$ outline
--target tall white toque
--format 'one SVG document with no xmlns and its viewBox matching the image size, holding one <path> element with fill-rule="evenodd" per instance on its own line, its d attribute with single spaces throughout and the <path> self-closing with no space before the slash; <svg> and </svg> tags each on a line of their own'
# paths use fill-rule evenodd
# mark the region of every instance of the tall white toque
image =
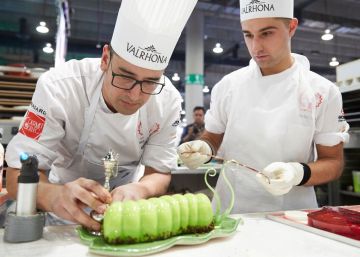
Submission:
<svg viewBox="0 0 360 257">
<path fill-rule="evenodd" d="M 265 18 L 275 17 L 282 18 L 293 18 L 294 8 L 294 0 L 240 0 L 240 17 L 241 21 L 250 20 L 248 19 Z"/>
<path fill-rule="evenodd" d="M 112 49 L 122 58 L 134 65 L 148 69 L 155 70 L 162 70 L 166 68 L 173 51 L 184 27 L 198 0 L 122 0 L 111 42 Z"/>
</svg>

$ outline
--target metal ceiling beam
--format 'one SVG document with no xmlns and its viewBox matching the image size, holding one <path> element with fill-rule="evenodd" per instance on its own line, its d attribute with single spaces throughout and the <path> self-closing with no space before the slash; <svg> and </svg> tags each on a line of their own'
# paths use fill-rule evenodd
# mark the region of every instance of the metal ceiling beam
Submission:
<svg viewBox="0 0 360 257">
<path fill-rule="evenodd" d="M 21 40 L 13 33 L 1 33 L 2 40 L 1 45 L 12 47 L 19 47 L 27 49 L 31 49 L 35 51 L 43 47 L 44 41 L 44 37 L 32 37 L 27 40 Z M 234 58 L 231 56 L 226 56 L 222 57 L 216 56 L 209 54 L 205 54 L 204 59 L 205 63 L 208 63 L 214 65 L 230 65 L 232 66 L 243 67 L 249 64 L 249 58 Z M 93 44 L 89 45 L 89 42 L 85 40 L 69 40 L 68 51 L 71 52 L 85 53 L 91 55 L 96 55 L 100 56 L 101 52 L 101 49 L 96 49 Z M 323 74 L 334 75 L 336 70 L 326 67 L 320 66 L 312 66 L 311 70 L 320 74 L 325 75 Z M 185 51 L 175 51 L 172 56 L 171 59 L 175 61 L 185 61 Z M 51 36 L 45 39 L 52 41 Z"/>
<path fill-rule="evenodd" d="M 247 58 L 239 58 L 237 59 L 229 57 L 222 58 L 218 58 L 220 57 L 209 54 L 205 54 L 204 59 L 204 63 L 206 63 L 214 65 L 230 65 L 239 67 L 244 67 L 248 65 L 249 63 L 249 59 Z M 311 66 L 311 70 L 321 75 L 335 75 L 335 69 L 331 68 L 332 67 L 316 66 Z M 172 56 L 170 60 L 179 61 L 185 61 L 185 52 L 179 51 L 175 51 Z"/>
<path fill-rule="evenodd" d="M 310 19 L 316 21 L 320 21 L 325 22 L 331 24 L 338 24 L 342 26 L 351 27 L 360 27 L 360 19 L 356 19 L 350 18 L 343 16 L 338 16 L 330 15 L 313 11 L 312 11 L 307 10 L 302 13 L 302 18 L 305 19 Z"/>
<path fill-rule="evenodd" d="M 317 1 L 315 0 L 308 0 L 303 2 L 299 4 L 297 4 L 294 8 L 294 15 L 299 21 L 299 23 L 301 23 L 303 19 L 303 12 L 305 8 L 309 6 L 315 2 Z"/>
</svg>

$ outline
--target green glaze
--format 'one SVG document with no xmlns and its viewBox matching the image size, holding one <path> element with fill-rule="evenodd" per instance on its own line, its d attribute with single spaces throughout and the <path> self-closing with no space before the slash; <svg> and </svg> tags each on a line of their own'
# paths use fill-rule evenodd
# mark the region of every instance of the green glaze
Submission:
<svg viewBox="0 0 360 257">
<path fill-rule="evenodd" d="M 188 202 L 185 196 L 180 194 L 176 194 L 172 196 L 172 197 L 178 201 L 180 208 L 180 214 L 181 212 L 180 221 L 180 226 L 182 231 L 185 231 L 187 228 L 189 224 L 189 209 Z"/>
<path fill-rule="evenodd" d="M 112 244 L 148 242 L 156 240 L 164 239 L 181 234 L 194 233 L 203 233 L 213 230 L 213 215 L 210 200 L 203 194 L 187 194 L 183 195 L 177 194 L 172 196 L 163 196 L 159 198 L 151 198 L 147 200 L 115 202 L 110 205 L 105 212 L 103 226 L 103 233 L 105 241 Z"/>
<path fill-rule="evenodd" d="M 166 238 L 171 236 L 172 228 L 172 220 L 171 209 L 170 204 L 166 201 L 162 200 L 159 198 L 150 198 L 148 201 L 154 205 L 156 209 L 158 223 L 157 221 L 157 234 L 158 238 Z"/>
<path fill-rule="evenodd" d="M 181 215 L 180 210 L 180 205 L 178 201 L 175 198 L 168 195 L 164 195 L 166 196 L 161 196 L 160 199 L 167 201 L 169 204 L 171 209 L 172 221 L 172 234 L 175 235 L 179 234 L 180 232 L 180 219 Z"/>
<path fill-rule="evenodd" d="M 117 238 L 121 238 L 122 218 L 122 208 L 123 204 L 120 202 L 113 202 L 107 209 L 104 216 L 103 225 L 103 230 L 106 231 L 105 236 L 106 241 L 111 242 L 116 242 Z"/>
<path fill-rule="evenodd" d="M 136 242 L 139 237 L 140 239 L 140 209 L 138 203 L 134 201 L 125 201 L 123 202 L 122 217 L 122 227 L 118 228 L 121 230 L 121 237 L 123 237 L 125 241 L 127 241 L 132 242 L 132 241 Z"/>
<path fill-rule="evenodd" d="M 197 226 L 198 216 L 198 212 L 196 198 L 194 194 L 193 194 L 188 193 L 184 195 L 187 200 L 189 209 L 189 224 L 188 222 L 189 227 L 195 227 Z"/>
<path fill-rule="evenodd" d="M 157 232 L 158 222 L 157 217 L 156 206 L 152 204 L 148 201 L 143 199 L 138 201 L 138 204 L 140 208 L 141 233 L 140 237 L 140 241 L 149 241 L 156 237 L 157 236 Z"/>
<path fill-rule="evenodd" d="M 197 226 L 204 227 L 202 226 L 207 226 L 212 223 L 214 216 L 213 218 L 213 214 L 211 204 L 208 197 L 206 195 L 202 194 L 197 194 L 195 195 L 197 204 L 197 209 L 198 217 Z"/>
</svg>

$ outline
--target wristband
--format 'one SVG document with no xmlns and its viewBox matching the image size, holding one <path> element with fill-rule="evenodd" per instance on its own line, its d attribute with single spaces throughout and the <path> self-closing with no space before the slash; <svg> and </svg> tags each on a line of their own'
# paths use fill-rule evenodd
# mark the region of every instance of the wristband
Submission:
<svg viewBox="0 0 360 257">
<path fill-rule="evenodd" d="M 300 183 L 299 182 L 298 186 L 301 186 L 308 182 L 309 178 L 310 180 L 311 174 L 311 170 L 309 166 L 310 165 L 304 164 L 306 163 L 301 163 L 301 164 L 303 167 L 304 174 L 302 179 Z"/>
<path fill-rule="evenodd" d="M 199 139 L 205 142 L 206 144 L 207 142 L 207 144 L 210 148 L 212 153 L 210 154 L 213 155 L 214 155 L 214 148 L 210 142 L 206 140 L 202 139 Z M 209 163 L 212 161 L 213 157 L 211 156 L 210 156 L 209 160 L 204 163 L 205 164 Z"/>
</svg>

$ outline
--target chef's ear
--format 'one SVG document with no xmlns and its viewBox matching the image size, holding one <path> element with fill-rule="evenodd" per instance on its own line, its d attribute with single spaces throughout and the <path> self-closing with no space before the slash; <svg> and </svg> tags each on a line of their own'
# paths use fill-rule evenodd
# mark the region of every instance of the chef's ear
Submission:
<svg viewBox="0 0 360 257">
<path fill-rule="evenodd" d="M 298 20 L 297 18 L 293 18 L 294 19 L 291 19 L 289 26 L 289 30 L 291 38 L 293 36 L 294 36 L 296 30 L 298 25 Z"/>
<path fill-rule="evenodd" d="M 110 45 L 106 44 L 103 47 L 103 49 L 101 59 L 101 66 L 100 66 L 102 71 L 106 71 L 108 68 L 110 64 L 111 58 L 111 49 Z"/>
</svg>

